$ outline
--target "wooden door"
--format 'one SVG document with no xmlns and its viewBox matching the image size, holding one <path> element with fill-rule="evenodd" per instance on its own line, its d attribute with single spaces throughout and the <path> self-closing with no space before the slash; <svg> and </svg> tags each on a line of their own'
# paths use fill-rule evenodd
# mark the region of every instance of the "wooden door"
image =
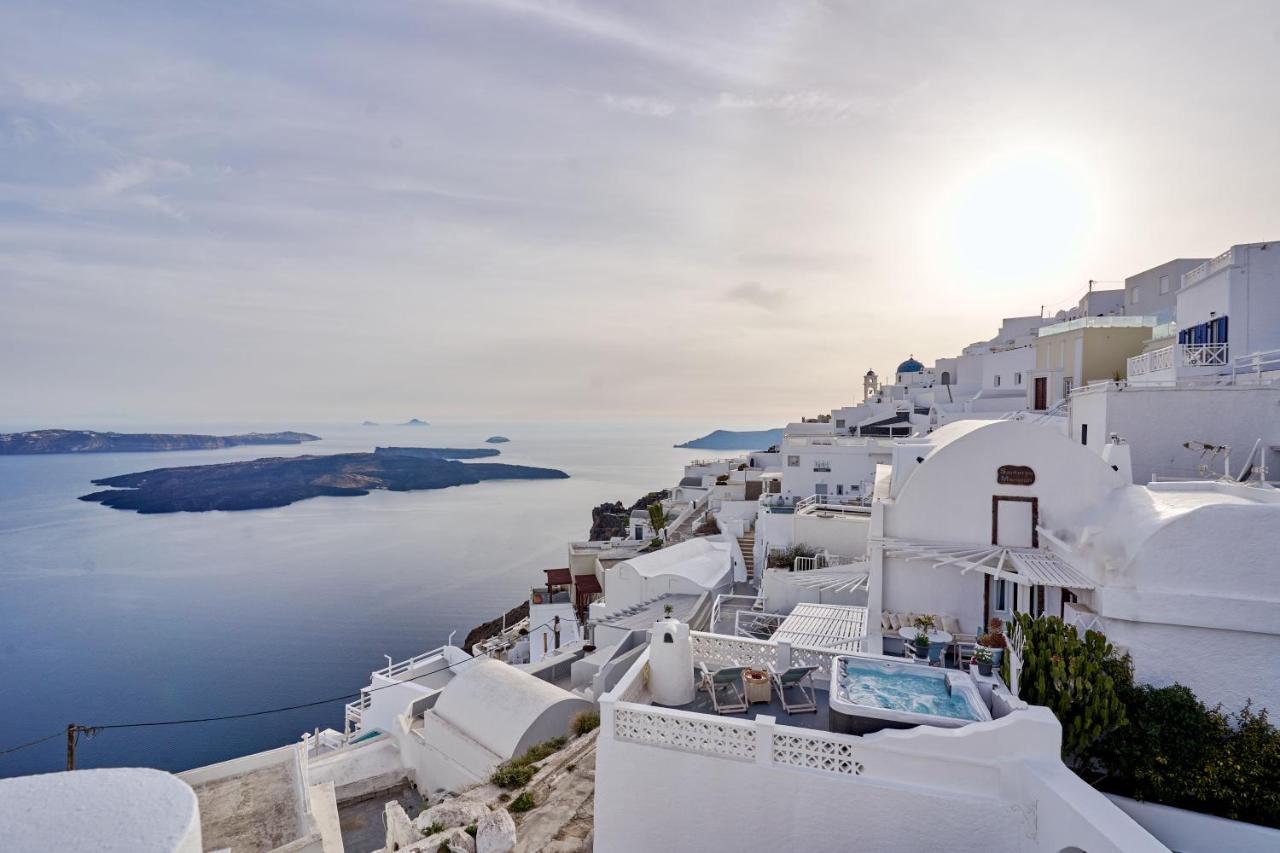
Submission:
<svg viewBox="0 0 1280 853">
<path fill-rule="evenodd" d="M 1036 377 L 1034 380 L 1034 410 L 1043 410 L 1047 408 L 1047 377 Z"/>
</svg>

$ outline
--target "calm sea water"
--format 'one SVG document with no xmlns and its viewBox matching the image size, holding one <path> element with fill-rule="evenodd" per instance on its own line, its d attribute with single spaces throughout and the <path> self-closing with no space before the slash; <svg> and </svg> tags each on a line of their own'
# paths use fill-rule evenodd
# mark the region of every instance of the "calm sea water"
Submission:
<svg viewBox="0 0 1280 853">
<path fill-rule="evenodd" d="M 305 446 L 163 453 L 0 457 L 0 749 L 63 729 L 69 723 L 93 725 L 235 714 L 355 693 L 389 654 L 397 660 L 434 647 L 520 602 L 544 568 L 566 565 L 566 541 L 586 537 L 592 506 L 607 500 L 630 501 L 647 491 L 675 483 L 684 462 L 700 454 L 670 446 L 707 430 L 700 426 L 657 427 L 478 423 L 411 428 L 288 424 L 325 437 Z M 357 498 L 315 498 L 279 509 L 143 516 L 76 500 L 95 478 L 154 468 L 308 453 L 366 451 L 377 445 L 481 447 L 484 437 L 499 433 L 512 437 L 497 461 L 562 468 L 571 480 L 489 483 L 434 491 L 372 494 Z M 111 731 L 80 741 L 78 767 L 145 766 L 181 770 L 284 744 L 318 725 L 342 729 L 342 701 L 244 721 Z M 63 738 L 0 758 L 0 776 L 59 770 L 66 760 Z M 249 424 L 216 427 L 149 425 L 145 430 L 220 433 L 283 428 L 277 425 Z"/>
</svg>

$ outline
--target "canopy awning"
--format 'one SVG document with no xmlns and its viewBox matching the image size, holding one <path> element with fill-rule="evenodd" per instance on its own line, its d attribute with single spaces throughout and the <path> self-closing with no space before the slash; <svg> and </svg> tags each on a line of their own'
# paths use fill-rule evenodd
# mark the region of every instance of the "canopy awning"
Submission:
<svg viewBox="0 0 1280 853">
<path fill-rule="evenodd" d="M 575 590 L 578 595 L 600 593 L 603 591 L 598 579 L 594 574 L 573 575 Z"/>
<path fill-rule="evenodd" d="M 836 571 L 819 569 L 813 571 L 792 573 L 786 580 L 789 585 L 826 592 L 849 592 L 868 588 L 870 574 L 863 572 Z"/>
<path fill-rule="evenodd" d="M 931 560 L 937 566 L 954 565 L 959 567 L 962 573 L 976 570 L 996 578 L 1026 585 L 1048 586 L 1090 590 L 1096 588 L 1095 582 L 1051 551 L 993 545 L 968 545 L 887 541 L 885 547 L 885 554 L 905 557 L 906 561 Z"/>
<path fill-rule="evenodd" d="M 784 641 L 794 645 L 815 648 L 860 650 L 860 642 L 866 635 L 867 611 L 866 607 L 801 603 L 785 618 L 771 638 L 775 642 Z"/>
<path fill-rule="evenodd" d="M 572 576 L 569 568 L 556 568 L 543 570 L 546 576 L 546 583 L 550 586 L 563 585 L 567 585 L 573 582 Z"/>
</svg>

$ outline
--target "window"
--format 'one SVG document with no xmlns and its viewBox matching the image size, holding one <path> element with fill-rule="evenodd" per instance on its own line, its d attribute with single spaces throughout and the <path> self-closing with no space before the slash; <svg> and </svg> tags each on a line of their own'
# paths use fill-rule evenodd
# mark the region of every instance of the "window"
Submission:
<svg viewBox="0 0 1280 853">
<path fill-rule="evenodd" d="M 844 495 L 844 488 L 843 484 L 836 484 L 836 495 Z"/>
<path fill-rule="evenodd" d="M 837 419 L 835 422 L 836 429 L 843 429 L 845 426 L 845 420 L 841 419 Z"/>
<path fill-rule="evenodd" d="M 831 468 L 831 464 L 829 460 L 815 460 L 813 468 L 814 472 L 830 472 Z"/>
<path fill-rule="evenodd" d="M 1006 580 L 995 581 L 996 600 L 994 609 L 997 611 L 1005 611 L 1008 609 L 1006 605 Z"/>
<path fill-rule="evenodd" d="M 1140 301 L 1140 289 L 1136 285 L 1131 292 L 1130 297 L 1130 303 L 1137 305 Z"/>
<path fill-rule="evenodd" d="M 828 494 L 828 485 L 825 483 L 815 483 L 815 495 L 824 496 Z"/>
<path fill-rule="evenodd" d="M 1002 379 L 1001 375 L 997 374 L 994 377 L 993 383 L 995 387 L 1000 387 Z"/>
<path fill-rule="evenodd" d="M 788 467 L 799 467 L 800 463 L 800 457 L 797 455 L 789 455 L 787 458 L 787 463 Z"/>
<path fill-rule="evenodd" d="M 1081 424 L 1081 441 L 1082 445 L 1088 445 L 1088 424 Z"/>
<path fill-rule="evenodd" d="M 1023 383 L 1022 372 L 1014 372 L 1014 381 L 1015 385 L 1020 385 Z"/>
<path fill-rule="evenodd" d="M 1170 278 L 1168 275 L 1160 276 L 1159 293 L 1162 294 L 1167 294 L 1170 290 Z"/>
</svg>

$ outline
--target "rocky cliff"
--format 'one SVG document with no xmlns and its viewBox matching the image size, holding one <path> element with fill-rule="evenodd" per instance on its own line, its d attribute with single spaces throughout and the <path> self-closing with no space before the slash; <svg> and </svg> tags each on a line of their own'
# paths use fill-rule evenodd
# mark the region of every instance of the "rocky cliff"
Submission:
<svg viewBox="0 0 1280 853">
<path fill-rule="evenodd" d="M 649 493 L 636 501 L 630 507 L 626 507 L 620 502 L 606 502 L 592 509 L 592 523 L 588 537 L 592 541 L 606 540 L 616 536 L 626 536 L 628 528 L 631 511 L 637 509 L 647 509 L 650 505 L 668 497 L 668 492 L 664 490 Z"/>
</svg>

